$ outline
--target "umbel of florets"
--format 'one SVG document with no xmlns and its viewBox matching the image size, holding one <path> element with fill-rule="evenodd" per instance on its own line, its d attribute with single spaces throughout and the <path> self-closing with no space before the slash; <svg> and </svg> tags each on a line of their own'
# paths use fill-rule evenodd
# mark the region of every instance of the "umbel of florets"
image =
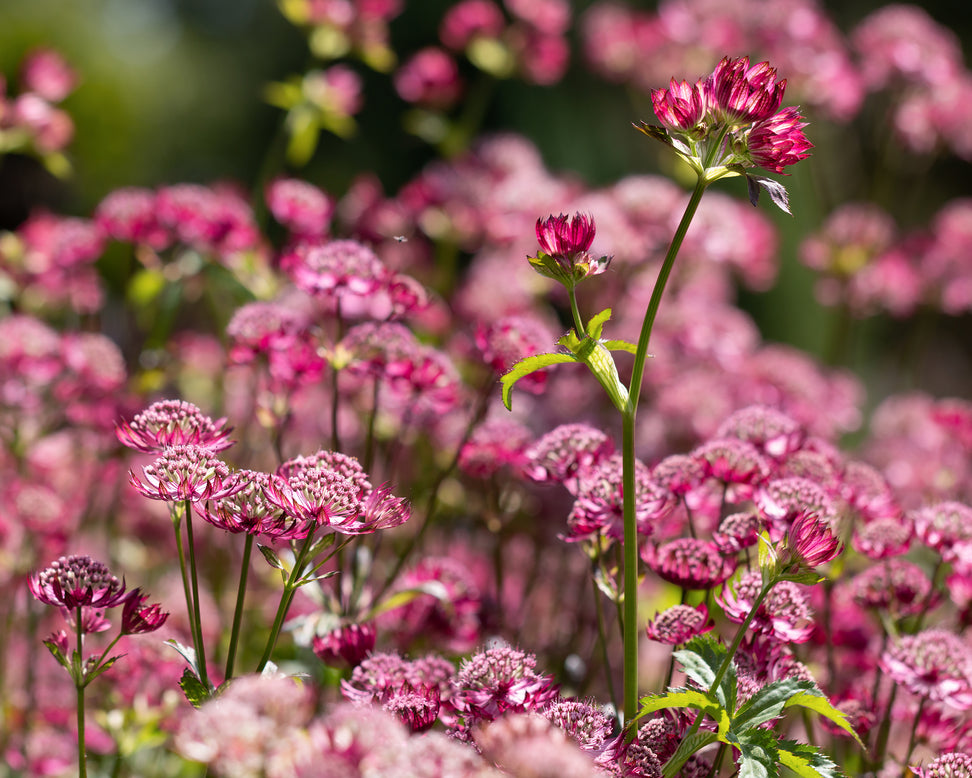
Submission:
<svg viewBox="0 0 972 778">
<path fill-rule="evenodd" d="M 572 217 L 562 214 L 537 220 L 536 231 L 539 248 L 536 257 L 527 257 L 535 270 L 542 275 L 554 279 L 570 289 L 586 278 L 603 273 L 609 265 L 611 257 L 594 257 L 589 253 L 596 231 L 594 220 L 590 214 L 575 213 Z"/>
</svg>

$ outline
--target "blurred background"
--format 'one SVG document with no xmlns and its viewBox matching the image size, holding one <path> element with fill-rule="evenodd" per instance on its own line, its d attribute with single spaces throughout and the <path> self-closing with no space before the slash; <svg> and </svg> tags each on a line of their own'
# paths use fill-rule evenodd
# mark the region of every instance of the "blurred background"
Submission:
<svg viewBox="0 0 972 778">
<path fill-rule="evenodd" d="M 80 75 L 79 87 L 63 103 L 76 127 L 67 155 L 73 172 L 58 178 L 34 157 L 11 153 L 0 158 L 0 229 L 14 230 L 37 208 L 87 217 L 109 192 L 123 186 L 153 186 L 181 182 L 232 181 L 255 193 L 269 175 L 287 171 L 282 155 L 284 112 L 266 101 L 267 87 L 320 64 L 310 52 L 307 35 L 270 0 L 33 0 L 0 6 L 0 71 L 11 85 L 25 53 L 44 45 L 57 49 Z M 970 194 L 969 162 L 948 153 L 888 159 L 886 140 L 876 136 L 881 104 L 869 95 L 860 113 L 840 123 L 811 109 L 808 133 L 818 152 L 787 179 L 795 212 L 792 218 L 761 206 L 781 231 L 781 272 L 772 292 L 740 292 L 740 305 L 755 317 L 766 340 L 789 343 L 830 361 L 843 362 L 861 374 L 872 388 L 872 404 L 883 394 L 917 385 L 936 394 L 969 395 L 972 345 L 968 315 L 937 317 L 923 325 L 922 348 L 936 352 L 925 368 L 902 374 L 895 359 L 915 329 L 915 319 L 868 318 L 857 325 L 854 343 L 837 358 L 827 352 L 837 323 L 834 310 L 821 307 L 814 298 L 814 273 L 794 259 L 801 240 L 820 227 L 830 210 L 842 203 L 865 198 L 889 210 L 903 230 L 926 224 L 945 201 Z M 581 20 L 592 3 L 574 0 L 568 69 L 557 83 L 542 85 L 515 78 L 495 80 L 485 101 L 479 129 L 520 132 L 536 144 L 551 172 L 575 174 L 593 188 L 641 171 L 673 174 L 670 156 L 630 128 L 633 121 L 653 119 L 647 93 L 596 75 L 585 60 Z M 391 77 L 349 57 L 348 63 L 364 80 L 364 105 L 356 118 L 357 132 L 345 138 L 323 131 L 307 164 L 289 170 L 339 198 L 361 171 L 375 171 L 389 197 L 439 154 L 433 146 L 401 128 L 409 107 L 396 93 Z M 388 24 L 391 47 L 401 58 L 435 41 L 438 25 L 450 3 L 446 0 L 406 1 Z M 966 2 L 943 0 L 920 5 L 933 19 L 956 35 L 967 53 L 972 36 L 972 15 Z M 883 4 L 863 1 L 820 5 L 844 35 Z M 746 197 L 739 179 L 719 185 L 737 197 Z M 628 6 L 650 13 L 656 5 L 632 3 Z M 692 80 L 703 71 L 671 74 Z"/>
</svg>

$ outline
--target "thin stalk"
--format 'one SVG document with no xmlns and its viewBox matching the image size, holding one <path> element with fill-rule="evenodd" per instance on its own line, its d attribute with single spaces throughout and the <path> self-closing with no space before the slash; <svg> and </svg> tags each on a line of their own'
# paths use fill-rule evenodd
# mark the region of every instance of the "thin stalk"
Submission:
<svg viewBox="0 0 972 778">
<path fill-rule="evenodd" d="M 83 677 L 84 667 L 82 652 L 83 633 L 82 622 L 82 608 L 78 606 L 75 613 L 76 629 L 77 653 L 80 660 L 80 676 L 75 678 L 76 692 L 77 736 L 77 740 L 79 771 L 79 778 L 86 778 L 87 774 L 86 765 L 85 733 L 85 715 L 84 692 L 86 684 Z"/>
<path fill-rule="evenodd" d="M 379 404 L 379 399 L 381 383 L 380 377 L 376 376 L 373 381 L 372 394 L 372 401 L 371 412 L 369 416 L 366 433 L 363 467 L 366 473 L 371 473 L 372 466 L 374 461 L 375 437 L 375 427 Z"/>
<path fill-rule="evenodd" d="M 210 687 L 208 675 L 202 630 L 197 569 L 194 547 L 194 538 L 191 515 L 191 503 L 186 499 L 185 504 L 185 512 L 189 559 L 191 587 L 192 587 L 193 607 L 189 618 L 194 622 L 197 641 L 195 646 L 197 662 L 199 673 L 199 679 L 206 688 Z"/>
<path fill-rule="evenodd" d="M 923 711 L 928 698 L 922 697 L 915 715 L 909 739 L 908 747 L 903 760 L 905 767 L 904 776 L 908 776 L 912 774 L 908 768 L 908 764 L 910 760 L 917 741 L 917 732 Z"/>
<path fill-rule="evenodd" d="M 225 669 L 225 681 L 233 677 L 234 667 L 243 615 L 245 597 L 247 586 L 250 560 L 254 539 L 252 534 L 247 533 L 245 539 L 238 587 L 238 591 Z"/>
<path fill-rule="evenodd" d="M 586 328 L 581 317 L 577 301 L 575 286 L 568 286 L 567 289 L 571 307 L 575 330 L 578 337 L 583 338 L 586 334 Z"/>
<path fill-rule="evenodd" d="M 898 688 L 898 684 L 892 684 L 889 694 L 884 716 L 881 722 L 876 743 L 873 764 L 876 768 L 883 764 L 889 738 L 891 723 L 891 716 Z"/>
<path fill-rule="evenodd" d="M 262 672 L 269 661 L 274 649 L 295 592 L 298 587 L 297 583 L 303 575 L 303 569 L 306 564 L 306 556 L 312 544 L 313 534 L 309 534 L 296 555 L 295 562 L 284 588 L 267 643 L 262 657 L 256 670 L 258 674 Z"/>
<path fill-rule="evenodd" d="M 173 504 L 173 523 L 175 534 L 180 571 L 182 579 L 187 609 L 187 614 L 193 646 L 197 653 L 197 665 L 198 663 L 198 647 L 201 640 L 197 630 L 197 623 L 194 617 L 195 609 L 193 596 L 189 578 L 186 571 L 186 562 L 184 545 L 181 532 L 181 520 L 178 515 L 178 507 Z"/>
<path fill-rule="evenodd" d="M 595 575 L 596 561 L 592 561 L 592 572 L 591 579 L 592 583 L 598 634 L 598 638 L 605 670 L 605 677 L 611 703 L 615 710 L 618 711 L 618 701 L 614 685 L 609 655 L 607 638 L 604 619 L 604 613 L 601 601 L 601 593 L 597 583 Z"/>
<path fill-rule="evenodd" d="M 638 570 L 637 529 L 635 511 L 635 425 L 650 337 L 661 300 L 680 248 L 706 188 L 706 181 L 700 176 L 677 228 L 655 283 L 645 314 L 636 350 L 627 403 L 622 418 L 624 565 L 624 712 L 628 721 L 634 716 L 638 697 L 638 663 L 637 594 Z M 634 729 L 628 732 L 628 738 L 634 737 Z"/>
<path fill-rule="evenodd" d="M 340 451 L 340 437 L 338 427 L 339 397 L 339 369 L 332 364 L 331 369 L 331 388 L 332 392 L 331 413 L 331 423 L 332 427 L 331 444 L 332 451 Z M 343 337 L 343 322 L 340 296 L 335 298 L 336 335 L 334 343 L 339 343 Z"/>
</svg>

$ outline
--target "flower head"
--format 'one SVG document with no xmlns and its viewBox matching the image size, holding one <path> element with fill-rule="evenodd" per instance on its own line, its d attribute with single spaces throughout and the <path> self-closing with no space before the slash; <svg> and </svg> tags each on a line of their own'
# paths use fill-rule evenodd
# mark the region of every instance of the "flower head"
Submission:
<svg viewBox="0 0 972 778">
<path fill-rule="evenodd" d="M 243 488 L 244 484 L 231 475 L 227 465 L 213 456 L 211 450 L 195 445 L 179 445 L 164 449 L 154 463 L 143 468 L 143 481 L 130 471 L 130 481 L 140 493 L 148 498 L 173 502 L 182 501 L 199 502 L 216 499 L 229 495 Z"/>
<path fill-rule="evenodd" d="M 168 447 L 183 445 L 194 445 L 216 452 L 229 448 L 233 443 L 228 437 L 232 429 L 226 427 L 226 418 L 214 421 L 202 413 L 196 405 L 180 400 L 163 400 L 153 404 L 130 421 L 116 425 L 116 435 L 119 441 L 130 448 L 146 453 L 158 453 Z"/>
<path fill-rule="evenodd" d="M 676 132 L 686 134 L 698 134 L 705 131 L 703 122 L 707 113 L 706 87 L 702 81 L 692 85 L 685 81 L 677 81 L 673 78 L 668 89 L 652 89 L 651 94 L 652 103 L 656 116 L 664 127 Z"/>
<path fill-rule="evenodd" d="M 962 752 L 944 753 L 925 765 L 918 768 L 913 768 L 913 772 L 920 778 L 972 778 L 972 755 Z"/>
<path fill-rule="evenodd" d="M 724 582 L 735 571 L 736 563 L 734 558 L 723 556 L 715 542 L 694 538 L 678 538 L 658 545 L 647 543 L 642 550 L 641 557 L 654 572 L 664 580 L 686 589 L 710 589 Z"/>
<path fill-rule="evenodd" d="M 340 625 L 323 636 L 317 634 L 313 638 L 313 651 L 326 665 L 338 665 L 345 664 L 353 668 L 359 665 L 375 647 L 376 631 L 374 624 L 370 622 L 363 623 L 352 623 Z"/>
<path fill-rule="evenodd" d="M 139 634 L 153 632 L 161 628 L 168 618 L 169 613 L 162 611 L 161 603 L 145 604 L 150 595 L 142 594 L 140 589 L 135 589 L 128 594 L 123 606 L 122 617 L 122 634 Z"/>
<path fill-rule="evenodd" d="M 654 619 L 647 624 L 646 632 L 649 639 L 668 645 L 681 645 L 688 642 L 692 637 L 712 629 L 713 625 L 709 623 L 707 608 L 703 602 L 695 607 L 683 604 L 676 605 L 656 615 Z"/>
<path fill-rule="evenodd" d="M 611 257 L 594 258 L 589 253 L 596 231 L 592 215 L 576 213 L 571 217 L 562 214 L 537 220 L 536 233 L 540 249 L 535 257 L 527 257 L 533 267 L 540 274 L 558 281 L 570 288 L 586 278 L 603 273 L 610 263 Z"/>
<path fill-rule="evenodd" d="M 940 629 L 929 629 L 914 635 L 906 635 L 885 651 L 880 660 L 880 667 L 896 682 L 901 684 L 914 694 L 963 710 L 972 709 L 972 663 L 969 658 L 969 646 L 951 631 Z"/>
<path fill-rule="evenodd" d="M 744 125 L 769 119 L 779 110 L 786 86 L 786 80 L 777 80 L 777 71 L 766 61 L 751 66 L 748 57 L 733 59 L 725 57 L 706 80 L 704 85 L 707 108 L 717 119 L 730 125 Z"/>
<path fill-rule="evenodd" d="M 746 153 L 753 164 L 777 173 L 785 173 L 785 168 L 809 157 L 809 150 L 813 147 L 802 130 L 807 126 L 796 107 L 788 107 L 768 118 L 755 124 L 746 137 Z"/>
<path fill-rule="evenodd" d="M 771 590 L 759 606 L 750 628 L 776 642 L 802 643 L 808 641 L 813 631 L 812 615 L 806 594 L 800 587 L 789 581 L 780 581 Z M 744 574 L 731 590 L 727 585 L 718 598 L 729 620 L 736 623 L 743 623 L 752 610 L 762 586 L 760 572 L 754 571 Z"/>
<path fill-rule="evenodd" d="M 72 609 L 80 607 L 93 608 L 110 608 L 123 604 L 128 596 L 124 582 L 120 583 L 104 564 L 96 561 L 89 556 L 73 555 L 55 560 L 44 570 L 28 577 L 28 588 L 35 598 L 46 604 Z"/>
<path fill-rule="evenodd" d="M 841 552 L 841 541 L 834 534 L 828 522 L 811 513 L 802 513 L 796 518 L 786 535 L 785 553 L 781 555 L 781 564 L 785 565 L 790 563 L 814 568 L 834 559 Z"/>
</svg>

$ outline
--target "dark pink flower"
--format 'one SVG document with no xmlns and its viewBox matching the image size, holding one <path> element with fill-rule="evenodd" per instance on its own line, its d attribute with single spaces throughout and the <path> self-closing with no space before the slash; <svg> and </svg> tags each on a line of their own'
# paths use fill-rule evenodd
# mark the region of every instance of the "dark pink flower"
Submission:
<svg viewBox="0 0 972 778">
<path fill-rule="evenodd" d="M 104 232 L 114 240 L 138 244 L 145 244 L 158 251 L 167 247 L 172 239 L 169 231 L 159 223 L 156 210 L 156 193 L 146 188 L 128 187 L 112 191 L 100 202 L 95 211 L 94 220 Z"/>
<path fill-rule="evenodd" d="M 360 504 L 360 513 L 350 518 L 331 522 L 330 526 L 337 532 L 353 535 L 373 533 L 378 530 L 396 527 L 406 522 L 410 516 L 410 507 L 406 499 L 394 496 L 388 487 L 382 486 L 370 492 Z"/>
<path fill-rule="evenodd" d="M 775 541 L 782 537 L 799 517 L 814 513 L 823 521 L 831 523 L 837 519 L 837 513 L 834 502 L 826 490 L 810 479 L 794 477 L 769 481 L 755 490 L 754 501 L 761 516 L 767 524 L 771 538 Z"/>
<path fill-rule="evenodd" d="M 88 556 L 75 555 L 59 558 L 39 573 L 28 576 L 28 587 L 33 596 L 43 603 L 69 609 L 81 608 L 98 609 L 112 608 L 125 603 L 128 596 L 124 582 L 120 583 L 105 565 Z"/>
<path fill-rule="evenodd" d="M 133 471 L 129 471 L 129 480 L 140 493 L 148 498 L 173 502 L 198 502 L 217 499 L 240 490 L 244 485 L 231 475 L 227 465 L 213 456 L 211 450 L 194 445 L 179 445 L 165 448 L 153 464 L 143 467 L 143 480 L 138 478 Z"/>
<path fill-rule="evenodd" d="M 153 632 L 163 627 L 170 613 L 162 611 L 162 603 L 145 604 L 150 595 L 142 594 L 140 589 L 134 589 L 128 595 L 123 606 L 121 628 L 122 634 L 139 634 Z"/>
<path fill-rule="evenodd" d="M 434 47 L 427 47 L 413 54 L 396 72 L 394 76 L 395 88 L 401 98 L 407 102 L 437 110 L 445 110 L 452 106 L 460 96 L 462 87 L 458 66 L 452 56 L 442 49 Z"/>
<path fill-rule="evenodd" d="M 314 635 L 312 646 L 314 653 L 326 664 L 334 666 L 344 664 L 354 669 L 373 651 L 376 639 L 376 629 L 372 622 L 342 624 L 324 635 Z"/>
<path fill-rule="evenodd" d="M 234 492 L 196 506 L 197 513 L 206 521 L 221 529 L 234 533 L 246 533 L 255 535 L 273 528 L 279 524 L 280 509 L 268 503 L 264 496 L 264 491 L 268 485 L 271 477 L 268 473 L 243 470 L 234 472 L 234 477 L 241 488 Z"/>
<path fill-rule="evenodd" d="M 910 515 L 914 522 L 915 534 L 921 541 L 941 554 L 948 560 L 953 546 L 960 542 L 972 540 L 972 507 L 956 501 L 945 501 L 916 510 Z"/>
<path fill-rule="evenodd" d="M 711 589 L 721 584 L 732 574 L 736 567 L 736 562 L 734 558 L 724 556 L 715 542 L 694 538 L 678 538 L 660 544 L 646 543 L 641 550 L 641 557 L 650 568 L 662 579 L 686 589 Z"/>
<path fill-rule="evenodd" d="M 461 449 L 458 464 L 460 470 L 470 476 L 483 479 L 490 478 L 506 466 L 518 474 L 523 466 L 525 458 L 524 452 L 531 438 L 529 430 L 518 422 L 504 417 L 487 420 L 476 428 L 465 445 Z"/>
<path fill-rule="evenodd" d="M 652 103 L 657 118 L 663 126 L 674 132 L 686 134 L 691 134 L 699 131 L 700 125 L 707 116 L 708 108 L 705 83 L 701 81 L 693 85 L 685 81 L 680 82 L 672 78 L 668 89 L 652 89 L 651 94 Z"/>
<path fill-rule="evenodd" d="M 755 165 L 779 173 L 784 173 L 786 167 L 809 157 L 809 151 L 813 146 L 802 131 L 807 125 L 796 107 L 788 107 L 765 120 L 758 122 L 750 131 L 747 138 L 747 152 Z"/>
<path fill-rule="evenodd" d="M 691 455 L 702 467 L 705 476 L 732 486 L 732 493 L 736 498 L 741 499 L 752 494 L 753 488 L 764 481 L 770 473 L 770 464 L 751 443 L 735 438 L 723 438 L 707 441 L 692 451 Z"/>
<path fill-rule="evenodd" d="M 972 774 L 972 754 L 960 752 L 953 752 L 940 755 L 927 764 L 912 769 L 918 778 L 969 778 Z"/>
<path fill-rule="evenodd" d="M 872 559 L 882 559 L 893 556 L 903 555 L 908 551 L 914 534 L 914 528 L 912 522 L 905 517 L 888 517 L 876 519 L 864 525 L 855 525 L 852 545 L 855 550 Z"/>
<path fill-rule="evenodd" d="M 834 535 L 829 521 L 822 519 L 816 514 L 807 512 L 799 514 L 786 533 L 785 551 L 780 560 L 781 565 L 796 564 L 813 568 L 833 560 L 841 552 L 841 543 L 838 537 Z"/>
<path fill-rule="evenodd" d="M 116 426 L 116 436 L 124 445 L 144 453 L 158 453 L 169 447 L 185 445 L 195 446 L 216 452 L 229 448 L 234 442 L 228 439 L 232 428 L 227 428 L 225 417 L 215 421 L 203 414 L 197 406 L 181 400 L 163 400 L 153 404 L 133 418 L 131 422 L 122 422 Z"/>
<path fill-rule="evenodd" d="M 900 684 L 916 695 L 962 710 L 972 709 L 972 663 L 970 657 L 969 645 L 951 631 L 940 629 L 927 629 L 915 635 L 905 635 L 887 649 L 880 659 L 880 666 L 895 682 Z"/>
<path fill-rule="evenodd" d="M 753 405 L 736 411 L 720 425 L 715 434 L 715 438 L 738 438 L 753 444 L 763 454 L 776 460 L 782 460 L 798 450 L 806 438 L 806 430 L 799 422 L 778 409 L 763 405 Z"/>
<path fill-rule="evenodd" d="M 318 467 L 311 467 L 295 473 L 287 478 L 272 475 L 264 489 L 264 496 L 269 504 L 281 510 L 284 515 L 272 527 L 265 523 L 262 531 L 279 540 L 303 539 L 322 526 L 332 526 L 340 531 L 340 525 L 356 521 L 361 509 L 359 491 L 353 482 L 334 471 Z"/>
<path fill-rule="evenodd" d="M 554 482 L 563 484 L 573 494 L 577 494 L 578 484 L 585 479 L 590 471 L 614 452 L 614 444 L 604 432 L 587 424 L 565 424 L 557 427 L 544 435 L 526 451 L 527 473 L 532 480 L 542 483 Z"/>
<path fill-rule="evenodd" d="M 61 102 L 74 90 L 78 82 L 78 76 L 59 53 L 51 49 L 37 49 L 26 56 L 21 65 L 21 81 L 24 91 L 32 92 L 52 103 Z"/>
<path fill-rule="evenodd" d="M 695 607 L 683 604 L 674 606 L 660 613 L 656 613 L 655 618 L 648 622 L 646 629 L 647 638 L 668 645 L 681 645 L 688 642 L 693 636 L 703 633 L 712 629 L 713 625 L 709 623 L 708 612 L 704 602 Z"/>
<path fill-rule="evenodd" d="M 776 70 L 765 61 L 751 66 L 748 57 L 733 59 L 726 57 L 716 67 L 714 71 L 705 81 L 705 97 L 709 108 L 719 119 L 732 125 L 744 125 L 769 119 L 779 110 L 786 85 L 786 80 L 777 80 Z"/>
<path fill-rule="evenodd" d="M 594 258 L 589 252 L 595 236 L 596 229 L 593 217 L 588 214 L 576 213 L 571 217 L 562 214 L 537 220 L 536 233 L 540 251 L 536 257 L 527 257 L 533 268 L 540 274 L 558 281 L 570 288 L 586 278 L 603 273 L 610 263 L 610 257 Z"/>
<path fill-rule="evenodd" d="M 918 565 L 903 559 L 892 557 L 870 567 L 857 575 L 851 583 L 855 603 L 862 607 L 882 610 L 894 619 L 898 619 L 916 614 L 929 609 L 937 602 L 937 597 L 931 598 L 932 583 L 928 576 Z"/>
<path fill-rule="evenodd" d="M 440 39 L 448 47 L 456 51 L 461 51 L 471 42 L 479 38 L 497 38 L 507 24 L 502 11 L 497 4 L 489 0 L 463 0 L 450 7 L 443 17 L 439 30 Z"/>
</svg>

